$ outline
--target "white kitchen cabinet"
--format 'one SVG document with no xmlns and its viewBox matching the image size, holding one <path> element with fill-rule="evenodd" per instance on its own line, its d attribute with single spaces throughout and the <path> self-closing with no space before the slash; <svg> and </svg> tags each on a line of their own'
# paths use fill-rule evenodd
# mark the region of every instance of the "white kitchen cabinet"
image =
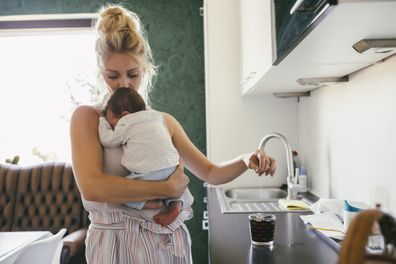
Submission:
<svg viewBox="0 0 396 264">
<path fill-rule="evenodd" d="M 304 92 L 319 88 L 322 84 L 301 85 L 297 80 L 301 78 L 327 80 L 331 78 L 341 78 L 371 65 L 396 53 L 396 47 L 391 47 L 390 52 L 386 53 L 372 49 L 363 53 L 357 52 L 352 46 L 359 41 L 365 39 L 396 39 L 396 28 L 393 24 L 396 7 L 396 1 L 348 0 L 339 1 L 328 14 L 322 17 L 309 33 L 278 65 L 274 65 L 276 50 L 273 0 L 240 0 L 241 69 L 241 93 L 245 96 L 267 96 L 276 93 Z"/>
<path fill-rule="evenodd" d="M 241 56 L 241 85 L 243 94 L 252 89 L 272 66 L 274 59 L 273 50 L 274 48 L 272 24 L 271 20 L 272 18 L 271 1 L 267 0 L 239 0 L 240 10 L 240 22 Z"/>
</svg>

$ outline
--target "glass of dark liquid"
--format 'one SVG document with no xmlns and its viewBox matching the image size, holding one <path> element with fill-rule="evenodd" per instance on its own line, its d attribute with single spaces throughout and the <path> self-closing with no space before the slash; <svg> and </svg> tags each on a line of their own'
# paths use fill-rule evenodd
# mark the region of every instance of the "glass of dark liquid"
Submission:
<svg viewBox="0 0 396 264">
<path fill-rule="evenodd" d="M 249 220 L 251 243 L 257 246 L 271 246 L 274 240 L 275 224 L 276 216 L 271 214 L 257 213 L 255 214 L 251 214 L 248 216 Z"/>
</svg>

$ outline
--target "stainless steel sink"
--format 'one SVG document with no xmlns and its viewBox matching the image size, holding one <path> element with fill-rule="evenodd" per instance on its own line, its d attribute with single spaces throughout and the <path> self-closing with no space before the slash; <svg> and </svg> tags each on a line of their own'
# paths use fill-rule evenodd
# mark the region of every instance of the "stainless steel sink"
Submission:
<svg viewBox="0 0 396 264">
<path fill-rule="evenodd" d="M 229 188 L 223 187 L 215 187 L 219 201 L 222 213 L 226 213 L 267 212 L 303 212 L 298 210 L 289 211 L 284 209 L 279 206 L 279 199 L 287 198 L 287 192 L 278 188 L 270 188 L 248 187 Z"/>
<path fill-rule="evenodd" d="M 285 198 L 287 197 L 287 192 L 277 188 L 235 188 L 231 189 L 228 189 L 224 191 L 226 197 L 233 199 L 242 200 L 251 200 L 255 201 L 260 200 L 267 200 Z"/>
</svg>

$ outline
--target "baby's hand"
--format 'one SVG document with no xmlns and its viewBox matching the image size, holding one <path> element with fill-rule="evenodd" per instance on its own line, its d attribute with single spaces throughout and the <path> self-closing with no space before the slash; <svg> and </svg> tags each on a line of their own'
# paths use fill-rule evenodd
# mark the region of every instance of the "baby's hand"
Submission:
<svg viewBox="0 0 396 264">
<path fill-rule="evenodd" d="M 96 111 L 99 117 L 103 117 L 103 113 L 101 109 L 97 107 L 95 107 L 95 111 Z"/>
</svg>

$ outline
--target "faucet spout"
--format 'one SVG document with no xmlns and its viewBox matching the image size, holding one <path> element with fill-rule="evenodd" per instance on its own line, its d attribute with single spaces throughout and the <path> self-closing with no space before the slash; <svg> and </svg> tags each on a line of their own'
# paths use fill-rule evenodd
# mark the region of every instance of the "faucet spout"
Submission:
<svg viewBox="0 0 396 264">
<path fill-rule="evenodd" d="M 283 135 L 279 133 L 271 133 L 265 136 L 264 136 L 259 145 L 259 149 L 263 151 L 264 151 L 265 146 L 268 141 L 273 138 L 276 138 L 282 142 L 284 147 L 285 147 L 287 164 L 287 173 L 288 173 L 287 177 L 288 195 L 287 199 L 297 199 L 297 193 L 299 190 L 299 185 L 297 184 L 298 176 L 294 174 L 294 169 L 292 157 L 292 151 L 289 143 L 286 137 Z"/>
</svg>

